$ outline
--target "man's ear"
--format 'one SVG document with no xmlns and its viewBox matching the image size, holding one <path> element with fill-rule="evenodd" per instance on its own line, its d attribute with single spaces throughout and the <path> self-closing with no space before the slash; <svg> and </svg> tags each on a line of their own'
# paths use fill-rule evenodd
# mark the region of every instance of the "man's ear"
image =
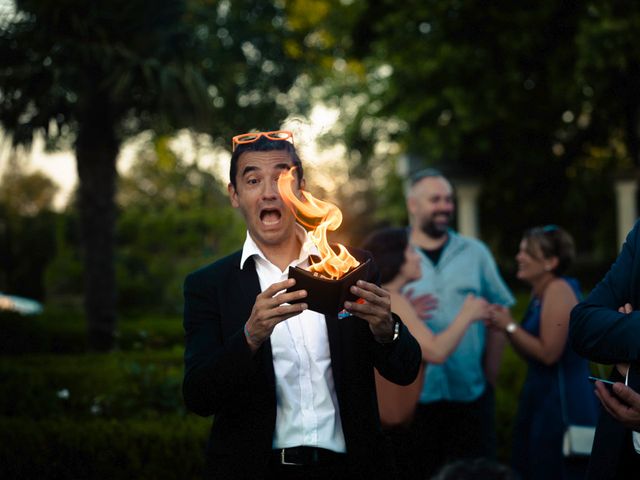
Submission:
<svg viewBox="0 0 640 480">
<path fill-rule="evenodd" d="M 302 190 L 304 190 L 306 183 L 305 179 L 303 178 L 296 182 L 297 188 L 293 189 L 293 190 L 294 195 L 301 201 L 306 203 L 306 200 L 302 194 Z"/>
<path fill-rule="evenodd" d="M 236 190 L 232 183 L 229 183 L 227 189 L 228 187 L 228 192 L 231 204 L 234 208 L 238 208 L 239 206 L 238 200 L 237 197 L 238 195 Z"/>
<path fill-rule="evenodd" d="M 415 198 L 411 195 L 409 195 L 406 201 L 407 209 L 412 217 L 415 212 L 416 205 Z"/>
</svg>

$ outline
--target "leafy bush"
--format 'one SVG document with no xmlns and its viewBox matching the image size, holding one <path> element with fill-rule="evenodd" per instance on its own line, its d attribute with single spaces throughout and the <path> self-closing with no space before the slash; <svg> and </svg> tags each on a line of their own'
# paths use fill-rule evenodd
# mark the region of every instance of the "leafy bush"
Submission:
<svg viewBox="0 0 640 480">
<path fill-rule="evenodd" d="M 43 315 L 26 317 L 11 313 L 0 312 L 0 354 L 51 353 L 81 353 L 87 351 L 86 324 L 83 316 L 78 313 L 46 310 Z M 182 322 L 179 317 L 161 317 L 157 316 L 132 319 L 121 319 L 118 325 L 117 340 L 118 348 L 122 350 L 155 350 L 165 348 L 182 348 L 184 341 Z"/>
<path fill-rule="evenodd" d="M 37 478 L 41 480 L 52 479 L 107 479 L 168 480 L 201 478 L 204 461 L 204 447 L 210 420 L 191 416 L 185 417 L 166 416 L 156 420 L 106 420 L 102 419 L 74 420 L 59 418 L 44 420 L 0 417 L 0 478 L 7 479 Z"/>
<path fill-rule="evenodd" d="M 182 350 L 176 351 L 74 355 L 5 357 L 0 359 L 0 416 L 22 416 L 40 419 L 55 417 L 71 417 L 79 419 L 104 418 L 157 418 L 165 414 L 186 415 L 181 393 L 182 370 Z"/>
</svg>

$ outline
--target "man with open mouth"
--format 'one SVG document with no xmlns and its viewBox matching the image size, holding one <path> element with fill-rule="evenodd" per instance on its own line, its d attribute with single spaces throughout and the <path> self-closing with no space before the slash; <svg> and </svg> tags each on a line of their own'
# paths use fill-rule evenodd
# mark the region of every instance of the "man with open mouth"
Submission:
<svg viewBox="0 0 640 480">
<path fill-rule="evenodd" d="M 352 293 L 365 301 L 345 302 L 344 308 L 352 315 L 346 318 L 309 311 L 304 301 L 308 292 L 302 290 L 286 292 L 296 281 L 287 277 L 289 266 L 309 267 L 309 256 L 319 254 L 278 192 L 277 181 L 281 173 L 295 167 L 298 193 L 304 186 L 303 168 L 289 131 L 245 133 L 234 137 L 228 190 L 232 206 L 240 211 L 247 226 L 247 236 L 241 250 L 187 276 L 184 287 L 185 301 L 184 324 L 186 334 L 184 396 L 188 409 L 202 416 L 215 415 L 206 454 L 206 478 L 297 479 L 390 478 L 391 463 L 379 424 L 373 367 L 392 382 L 405 385 L 416 379 L 421 357 L 419 345 L 390 308 L 389 294 L 377 285 L 377 267 L 369 268 L 369 277 L 350 288 Z M 371 257 L 366 251 L 349 250 L 362 263 Z"/>
</svg>

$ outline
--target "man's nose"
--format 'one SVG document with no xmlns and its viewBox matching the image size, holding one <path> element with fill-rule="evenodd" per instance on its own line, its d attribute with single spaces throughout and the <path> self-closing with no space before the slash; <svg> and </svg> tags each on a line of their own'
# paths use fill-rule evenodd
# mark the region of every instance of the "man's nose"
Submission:
<svg viewBox="0 0 640 480">
<path fill-rule="evenodd" d="M 277 178 L 276 180 L 270 181 L 265 181 L 264 184 L 263 198 L 273 199 L 278 198 L 279 194 L 279 190 L 277 184 Z"/>
<path fill-rule="evenodd" d="M 453 204 L 449 202 L 444 201 L 438 203 L 437 207 L 440 212 L 451 212 L 453 209 Z"/>
</svg>

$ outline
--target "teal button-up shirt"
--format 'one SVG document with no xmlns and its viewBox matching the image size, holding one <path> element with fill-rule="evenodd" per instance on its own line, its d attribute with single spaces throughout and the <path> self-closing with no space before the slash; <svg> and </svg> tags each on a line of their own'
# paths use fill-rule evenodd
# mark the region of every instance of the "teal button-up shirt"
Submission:
<svg viewBox="0 0 640 480">
<path fill-rule="evenodd" d="M 492 255 L 484 243 L 478 240 L 462 236 L 450 230 L 448 240 L 436 267 L 421 250 L 417 249 L 421 256 L 422 278 L 406 285 L 405 289 L 413 289 L 415 295 L 430 294 L 438 299 L 438 307 L 429 313 L 433 316 L 424 323 L 436 334 L 446 329 L 456 317 L 469 293 L 485 298 L 488 302 L 509 307 L 515 303 L 514 297 L 502 279 Z M 446 362 L 440 365 L 429 364 L 426 368 L 424 385 L 420 397 L 420 403 L 429 403 L 443 400 L 467 402 L 477 399 L 483 392 L 486 384 L 483 363 L 486 335 L 486 328 L 482 320 L 471 324 L 458 345 Z"/>
</svg>

